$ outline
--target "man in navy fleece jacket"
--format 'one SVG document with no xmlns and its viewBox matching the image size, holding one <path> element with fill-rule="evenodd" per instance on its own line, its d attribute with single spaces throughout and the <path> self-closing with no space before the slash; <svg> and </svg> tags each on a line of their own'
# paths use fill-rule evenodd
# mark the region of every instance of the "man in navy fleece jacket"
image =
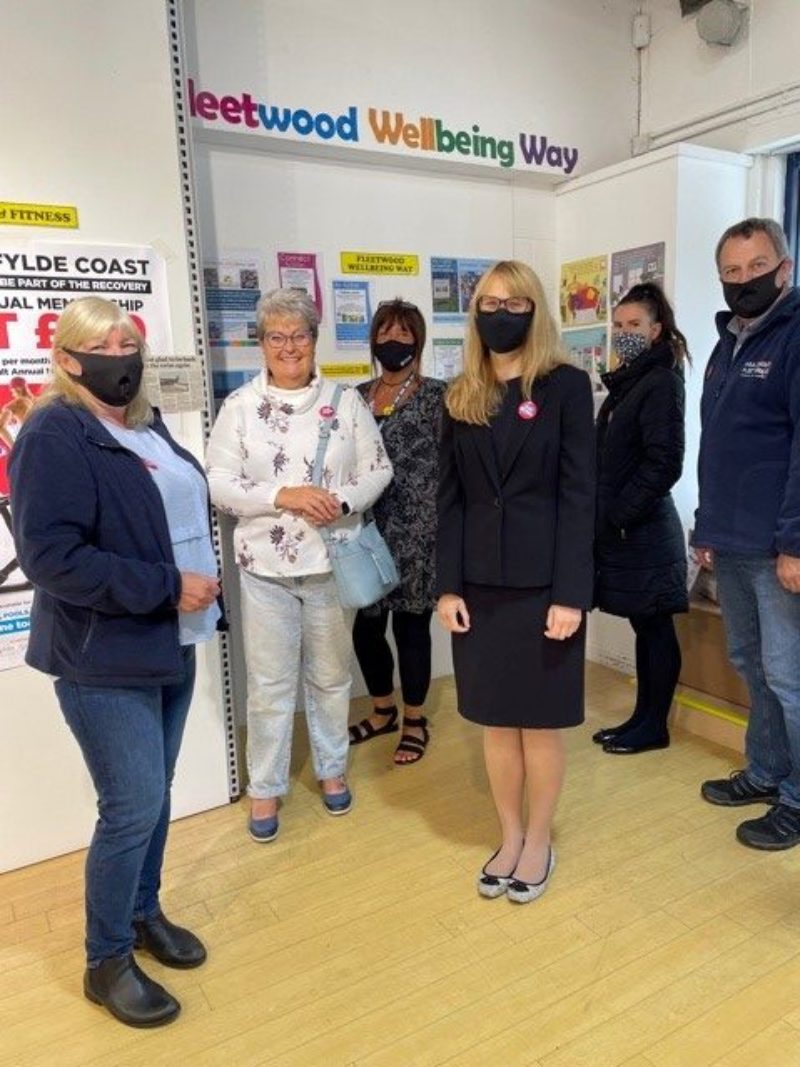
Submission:
<svg viewBox="0 0 800 1067">
<path fill-rule="evenodd" d="M 783 231 L 773 219 L 750 218 L 727 229 L 717 245 L 717 266 L 729 312 L 720 312 L 716 319 L 720 338 L 707 365 L 701 408 L 702 426 L 699 460 L 699 503 L 693 540 L 698 561 L 715 571 L 731 661 L 746 681 L 752 702 L 746 738 L 746 767 L 727 779 L 706 781 L 700 791 L 708 802 L 728 806 L 769 803 L 767 814 L 739 824 L 736 838 L 749 847 L 779 851 L 800 844 L 800 291 L 790 284 L 793 266 Z"/>
</svg>

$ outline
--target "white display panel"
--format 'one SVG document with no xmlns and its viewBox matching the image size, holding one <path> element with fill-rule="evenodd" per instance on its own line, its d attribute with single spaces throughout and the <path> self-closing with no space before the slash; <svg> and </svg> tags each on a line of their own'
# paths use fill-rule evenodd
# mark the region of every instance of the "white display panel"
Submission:
<svg viewBox="0 0 800 1067">
<path fill-rule="evenodd" d="M 0 79 L 5 117 L 0 199 L 11 201 L 75 205 L 81 226 L 73 230 L 2 226 L 0 241 L 53 240 L 105 244 L 154 245 L 165 258 L 173 340 L 177 351 L 193 351 L 195 340 L 173 97 L 167 5 L 163 0 L 108 0 L 100 6 L 93 0 L 30 0 L 25 4 L 4 4 L 0 54 Z M 10 869 L 83 846 L 88 842 L 95 817 L 94 795 L 78 749 L 62 719 L 49 679 L 25 667 L 0 672 L 0 870 Z M 173 811 L 176 817 L 228 802 L 227 748 L 222 703 L 218 644 L 216 640 L 199 655 L 197 687 L 176 777 Z M 185 414 L 171 423 L 183 443 L 200 456 L 203 448 L 202 416 Z"/>
</svg>

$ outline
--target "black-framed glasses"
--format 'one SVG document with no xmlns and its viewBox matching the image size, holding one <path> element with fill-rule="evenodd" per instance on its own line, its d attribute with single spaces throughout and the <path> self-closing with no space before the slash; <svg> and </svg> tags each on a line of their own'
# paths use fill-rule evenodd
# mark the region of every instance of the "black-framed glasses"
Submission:
<svg viewBox="0 0 800 1067">
<path fill-rule="evenodd" d="M 530 298 L 524 297 L 513 297 L 502 299 L 491 296 L 481 296 L 478 300 L 478 310 L 487 313 L 496 313 L 501 307 L 513 314 L 523 314 L 532 311 L 534 306 L 533 302 Z"/>
</svg>

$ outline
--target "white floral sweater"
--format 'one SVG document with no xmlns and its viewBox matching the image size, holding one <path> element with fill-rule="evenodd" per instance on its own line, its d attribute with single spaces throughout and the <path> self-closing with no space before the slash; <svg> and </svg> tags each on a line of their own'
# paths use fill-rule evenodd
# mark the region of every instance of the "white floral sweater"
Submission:
<svg viewBox="0 0 800 1067">
<path fill-rule="evenodd" d="M 375 421 L 355 388 L 344 388 L 334 418 L 331 407 L 335 385 L 317 376 L 302 390 L 284 390 L 268 385 L 265 371 L 227 397 L 212 430 L 207 447 L 206 464 L 212 502 L 219 510 L 238 519 L 234 535 L 234 547 L 238 565 L 257 576 L 290 577 L 331 571 L 326 547 L 318 530 L 304 519 L 276 507 L 275 498 L 280 489 L 310 484 L 321 424 L 329 420 L 332 431 L 325 454 L 322 485 L 350 507 L 350 512 L 327 528 L 336 536 L 352 537 L 361 529 L 361 514 L 377 500 L 394 474 Z"/>
</svg>

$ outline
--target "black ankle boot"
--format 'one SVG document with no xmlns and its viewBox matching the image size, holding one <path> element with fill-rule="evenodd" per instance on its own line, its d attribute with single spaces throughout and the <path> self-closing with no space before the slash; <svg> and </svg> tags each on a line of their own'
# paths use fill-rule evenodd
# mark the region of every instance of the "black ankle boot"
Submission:
<svg viewBox="0 0 800 1067">
<path fill-rule="evenodd" d="M 180 1003 L 160 985 L 143 973 L 131 955 L 103 960 L 97 967 L 87 968 L 84 978 L 84 993 L 89 1000 L 106 1007 L 113 1016 L 127 1025 L 140 1028 L 161 1026 L 171 1022 L 180 1013 Z"/>
<path fill-rule="evenodd" d="M 133 925 L 135 938 L 134 949 L 144 949 L 166 966 L 184 969 L 196 967 L 204 962 L 207 954 L 202 942 L 191 932 L 172 923 L 165 916 L 161 911 L 149 920 L 134 921 Z"/>
</svg>

